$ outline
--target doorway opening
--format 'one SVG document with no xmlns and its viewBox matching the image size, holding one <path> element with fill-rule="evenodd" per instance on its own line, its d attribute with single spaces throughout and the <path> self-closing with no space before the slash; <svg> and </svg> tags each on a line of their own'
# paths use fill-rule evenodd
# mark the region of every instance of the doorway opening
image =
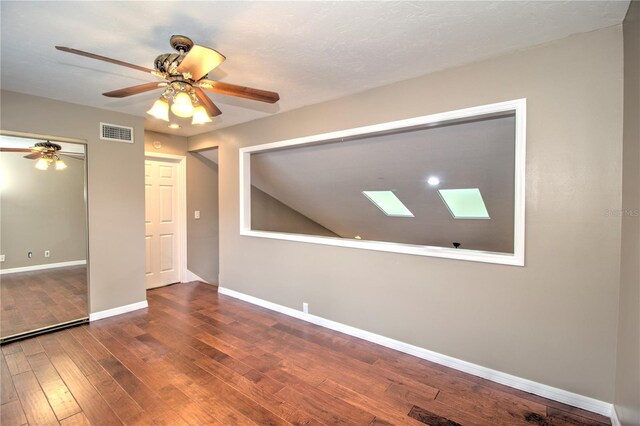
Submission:
<svg viewBox="0 0 640 426">
<path fill-rule="evenodd" d="M 219 260 L 219 155 L 219 149 L 215 147 L 188 153 L 187 187 L 188 191 L 187 204 L 188 212 L 187 216 L 188 266 L 189 281 L 200 281 L 215 285 L 219 284 L 220 269 Z"/>
<path fill-rule="evenodd" d="M 184 281 L 186 274 L 187 253 L 186 230 L 186 157 L 159 153 L 146 153 L 145 158 L 145 280 L 147 289 L 159 287 Z"/>
</svg>

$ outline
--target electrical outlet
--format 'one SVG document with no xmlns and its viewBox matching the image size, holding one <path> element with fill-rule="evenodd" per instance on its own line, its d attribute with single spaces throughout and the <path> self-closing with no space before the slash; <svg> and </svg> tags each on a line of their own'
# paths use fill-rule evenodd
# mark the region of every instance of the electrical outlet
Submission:
<svg viewBox="0 0 640 426">
<path fill-rule="evenodd" d="M 0 256 L 0 262 L 4 262 L 5 260 L 5 255 L 3 254 L 1 255 Z"/>
<path fill-rule="evenodd" d="M 194 213 L 194 219 L 200 219 L 200 211 L 198 210 L 197 209 Z"/>
<path fill-rule="evenodd" d="M 50 252 L 49 250 L 45 250 L 44 252 L 44 256 L 45 258 L 49 258 L 50 256 Z"/>
<path fill-rule="evenodd" d="M 304 313 L 308 313 L 308 303 L 304 302 L 303 303 L 303 311 Z"/>
</svg>

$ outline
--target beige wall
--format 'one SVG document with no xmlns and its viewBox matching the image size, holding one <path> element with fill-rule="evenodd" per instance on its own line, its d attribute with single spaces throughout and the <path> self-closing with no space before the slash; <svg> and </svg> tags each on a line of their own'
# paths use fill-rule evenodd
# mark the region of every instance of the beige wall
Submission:
<svg viewBox="0 0 640 426">
<path fill-rule="evenodd" d="M 252 229 L 257 230 L 281 232 L 334 237 L 340 236 L 288 206 L 256 187 L 252 185 L 251 192 L 251 223 Z"/>
<path fill-rule="evenodd" d="M 640 120 L 640 2 L 634 1 L 631 5 L 624 23 L 624 128 L 622 188 L 622 244 L 619 324 L 618 333 L 616 388 L 615 397 L 616 410 L 623 425 L 640 425 Z"/>
<path fill-rule="evenodd" d="M 310 313 L 535 381 L 609 402 L 613 401 L 620 256 L 620 218 L 607 216 L 606 210 L 621 207 L 622 103 L 622 32 L 619 26 L 572 37 L 520 52 L 402 82 L 210 133 L 189 138 L 189 149 L 220 146 L 221 286 L 297 309 L 308 301 Z M 526 220 L 526 267 L 513 267 L 239 236 L 239 205 L 238 148 L 247 146 L 519 98 L 528 98 Z"/>
<path fill-rule="evenodd" d="M 209 283 L 217 283 L 219 270 L 218 202 L 218 168 L 216 164 L 196 153 L 187 152 L 187 138 L 178 136 L 145 131 L 145 152 L 157 152 L 167 154 L 186 156 L 187 216 L 187 266 L 189 270 Z M 194 219 L 194 210 L 199 210 L 201 214 L 200 219 Z M 160 143 L 159 149 L 153 146 L 154 141 Z"/>
<path fill-rule="evenodd" d="M 189 270 L 210 283 L 218 283 L 219 267 L 219 244 L 218 165 L 197 153 L 187 153 L 187 188 L 188 228 L 187 232 L 188 246 L 188 264 Z M 193 213 L 196 209 L 200 211 L 200 219 L 196 220 Z"/>
<path fill-rule="evenodd" d="M 184 156 L 187 151 L 187 138 L 179 136 L 161 133 L 145 130 L 144 133 L 144 152 L 159 153 Z M 154 142 L 159 143 L 159 148 L 154 147 Z"/>
<path fill-rule="evenodd" d="M 67 165 L 66 170 L 58 171 L 53 166 L 44 172 L 35 168 L 35 161 L 24 159 L 24 153 L 6 153 L 0 153 L 0 168 L 2 172 L 2 185 L 0 200 L 0 252 L 6 256 L 0 267 L 6 269 L 63 262 L 86 260 L 86 216 L 84 190 L 84 161 L 62 157 Z M 50 257 L 44 257 L 45 250 L 50 250 Z M 34 253 L 30 259 L 27 255 L 28 251 Z"/>
<path fill-rule="evenodd" d="M 61 137 L 81 139 L 87 141 L 88 181 L 89 258 L 89 292 L 90 312 L 96 312 L 142 301 L 146 298 L 144 278 L 144 205 L 143 118 L 13 92 L 1 91 L 0 96 L 0 125 L 2 130 L 25 132 Z M 104 122 L 133 127 L 135 143 L 131 144 L 99 140 L 99 122 Z"/>
</svg>

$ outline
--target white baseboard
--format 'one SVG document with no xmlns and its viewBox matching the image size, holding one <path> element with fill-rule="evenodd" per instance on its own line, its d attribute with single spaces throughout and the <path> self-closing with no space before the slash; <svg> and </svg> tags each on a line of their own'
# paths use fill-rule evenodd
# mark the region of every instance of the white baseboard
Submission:
<svg viewBox="0 0 640 426">
<path fill-rule="evenodd" d="M 208 281 L 203 279 L 194 273 L 187 269 L 185 273 L 185 276 L 183 282 L 202 281 L 200 282 L 209 283 Z"/>
<path fill-rule="evenodd" d="M 140 309 L 148 308 L 148 303 L 145 299 L 144 301 L 138 302 L 131 304 L 93 313 L 89 314 L 89 319 L 91 322 L 94 321 L 114 316 L 126 313 Z"/>
<path fill-rule="evenodd" d="M 612 426 L 622 426 L 622 424 L 617 414 L 616 407 L 615 409 L 615 404 L 612 404 L 611 412 L 610 415 Z"/>
<path fill-rule="evenodd" d="M 612 413 L 612 404 L 526 379 L 478 365 L 383 336 L 317 316 L 251 296 L 223 287 L 219 287 L 217 292 L 305 321 L 377 344 L 442 365 L 480 377 L 514 388 L 609 417 Z"/>
<path fill-rule="evenodd" d="M 74 266 L 82 265 L 86 265 L 86 260 L 79 260 L 75 261 L 71 261 L 55 263 L 35 265 L 6 269 L 0 269 L 0 275 L 22 272 L 27 272 L 41 270 Z"/>
</svg>

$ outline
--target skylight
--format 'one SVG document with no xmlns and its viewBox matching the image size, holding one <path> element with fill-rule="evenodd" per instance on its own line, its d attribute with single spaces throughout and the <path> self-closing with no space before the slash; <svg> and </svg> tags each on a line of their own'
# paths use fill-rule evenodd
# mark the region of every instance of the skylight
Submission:
<svg viewBox="0 0 640 426">
<path fill-rule="evenodd" d="M 452 215 L 456 219 L 490 219 L 488 212 L 479 189 L 477 188 L 469 188 L 465 189 L 443 189 L 437 190 Z"/>
<path fill-rule="evenodd" d="M 392 191 L 362 191 L 363 194 L 387 216 L 400 217 L 415 217 L 409 210 L 397 197 Z"/>
</svg>

